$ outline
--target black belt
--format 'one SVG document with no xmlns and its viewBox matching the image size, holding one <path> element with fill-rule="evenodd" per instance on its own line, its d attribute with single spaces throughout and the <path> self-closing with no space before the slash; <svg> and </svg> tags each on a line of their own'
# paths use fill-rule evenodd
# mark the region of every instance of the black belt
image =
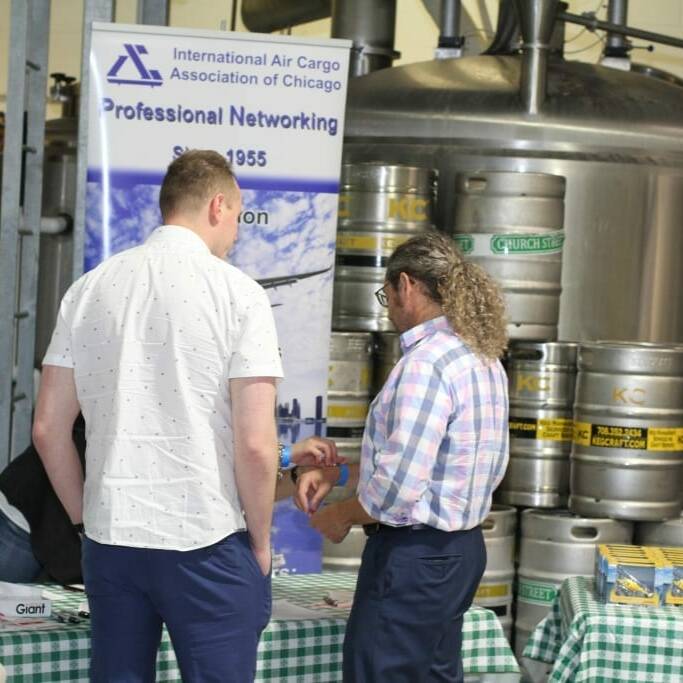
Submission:
<svg viewBox="0 0 683 683">
<path fill-rule="evenodd" d="M 424 524 L 418 524 L 396 527 L 379 523 L 369 524 L 363 525 L 363 529 L 366 536 L 373 536 L 381 531 L 386 532 L 412 532 L 433 529 L 435 528 Z"/>
</svg>

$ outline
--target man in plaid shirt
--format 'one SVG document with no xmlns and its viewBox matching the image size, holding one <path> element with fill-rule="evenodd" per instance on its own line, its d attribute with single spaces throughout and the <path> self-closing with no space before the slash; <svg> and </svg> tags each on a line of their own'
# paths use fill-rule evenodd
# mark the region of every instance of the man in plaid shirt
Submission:
<svg viewBox="0 0 683 683">
<path fill-rule="evenodd" d="M 370 407 L 364 433 L 360 467 L 319 469 L 299 476 L 298 505 L 313 515 L 310 522 L 332 541 L 341 542 L 353 524 L 363 524 L 368 537 L 344 644 L 344 681 L 357 683 L 437 681 L 463 681 L 460 653 L 463 615 L 470 606 L 486 564 L 486 553 L 480 525 L 490 511 L 493 492 L 503 478 L 508 458 L 508 408 L 506 375 L 499 360 L 507 341 L 503 302 L 498 288 L 480 267 L 464 261 L 451 239 L 434 231 L 416 237 L 399 246 L 388 261 L 385 284 L 376 294 L 400 334 L 403 355 Z M 357 485 L 357 497 L 316 511 L 321 500 L 335 483 L 348 477 Z"/>
</svg>

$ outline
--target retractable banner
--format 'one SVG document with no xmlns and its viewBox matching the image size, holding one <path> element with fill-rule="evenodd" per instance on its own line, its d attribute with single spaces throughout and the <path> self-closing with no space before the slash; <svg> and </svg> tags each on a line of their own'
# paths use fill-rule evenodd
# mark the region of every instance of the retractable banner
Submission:
<svg viewBox="0 0 683 683">
<path fill-rule="evenodd" d="M 289 443 L 313 434 L 324 434 L 335 238 L 350 41 L 314 40 L 256 34 L 212 32 L 161 27 L 94 23 L 92 31 L 87 156 L 85 267 L 88 271 L 112 254 L 141 243 L 161 222 L 158 206 L 159 188 L 168 164 L 187 149 L 215 149 L 231 161 L 244 195 L 238 240 L 227 260 L 261 283 L 269 293 L 277 325 L 286 378 L 278 388 L 278 418 L 281 442 Z M 306 518 L 289 503 L 279 504 L 274 527 L 275 558 L 283 572 L 320 570 L 320 537 L 308 529 Z"/>
</svg>

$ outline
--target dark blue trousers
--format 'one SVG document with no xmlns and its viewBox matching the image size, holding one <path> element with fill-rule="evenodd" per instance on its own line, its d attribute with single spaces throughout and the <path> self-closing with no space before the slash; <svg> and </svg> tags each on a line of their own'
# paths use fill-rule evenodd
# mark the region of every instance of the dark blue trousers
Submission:
<svg viewBox="0 0 683 683">
<path fill-rule="evenodd" d="M 380 526 L 379 531 L 369 537 L 363 554 L 354 601 L 347 627 L 344 645 L 343 679 L 345 683 L 410 683 L 437 682 L 460 683 L 464 678 L 461 659 L 461 646 L 463 615 L 471 604 L 486 564 L 486 552 L 480 527 L 467 531 L 445 532 L 429 527 L 418 529 L 406 527 L 396 529 Z"/>
<path fill-rule="evenodd" d="M 268 622 L 271 611 L 271 576 L 264 577 L 251 550 L 246 532 L 238 532 L 211 546 L 187 552 L 130 548 L 100 544 L 86 538 L 83 545 L 83 571 L 91 616 L 92 638 L 91 683 L 154 683 L 157 652 L 164 623 L 168 629 L 184 683 L 252 683 L 255 676 L 257 646 L 261 632 Z"/>
</svg>

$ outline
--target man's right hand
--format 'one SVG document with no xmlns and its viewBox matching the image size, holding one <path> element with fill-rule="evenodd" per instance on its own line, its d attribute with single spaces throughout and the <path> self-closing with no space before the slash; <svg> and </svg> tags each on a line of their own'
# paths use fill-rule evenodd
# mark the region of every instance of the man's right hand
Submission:
<svg viewBox="0 0 683 683">
<path fill-rule="evenodd" d="M 299 468 L 298 472 L 297 489 L 294 499 L 295 503 L 300 510 L 310 515 L 314 514 L 317 510 L 320 504 L 329 493 L 339 479 L 340 472 L 338 467 L 311 467 L 309 468 Z"/>
<path fill-rule="evenodd" d="M 264 577 L 270 573 L 272 565 L 272 555 L 270 546 L 259 549 L 256 549 L 252 544 L 252 550 L 259 566 Z"/>
</svg>

